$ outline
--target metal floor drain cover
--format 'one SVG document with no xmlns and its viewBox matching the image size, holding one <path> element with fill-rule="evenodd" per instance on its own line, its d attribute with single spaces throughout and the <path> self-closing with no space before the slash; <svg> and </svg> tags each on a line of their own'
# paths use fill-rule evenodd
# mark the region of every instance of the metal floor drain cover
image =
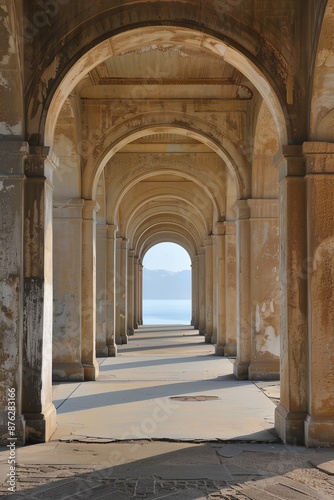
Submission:
<svg viewBox="0 0 334 500">
<path fill-rule="evenodd" d="M 168 399 L 176 400 L 182 402 L 199 402 L 204 401 L 219 400 L 220 398 L 216 396 L 209 396 L 200 395 L 196 396 L 179 396 L 171 397 Z"/>
</svg>

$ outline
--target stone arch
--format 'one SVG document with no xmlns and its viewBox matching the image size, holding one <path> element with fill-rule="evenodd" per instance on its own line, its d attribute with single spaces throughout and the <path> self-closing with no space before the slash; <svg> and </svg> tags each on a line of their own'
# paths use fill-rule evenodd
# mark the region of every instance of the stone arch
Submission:
<svg viewBox="0 0 334 500">
<path fill-rule="evenodd" d="M 223 42 L 218 33 L 214 36 L 199 31 L 193 28 L 169 26 L 151 26 L 133 29 L 130 25 L 127 30 L 110 38 L 111 32 L 105 34 L 106 39 L 100 43 L 95 39 L 86 47 L 76 51 L 68 65 L 63 65 L 63 71 L 58 69 L 62 51 L 66 52 L 66 44 L 62 49 L 59 54 L 55 54 L 51 65 L 44 69 L 43 74 L 36 75 L 36 80 L 32 80 L 32 88 L 36 87 L 35 93 L 31 92 L 31 97 L 28 109 L 28 137 L 52 146 L 54 131 L 54 124 L 67 96 L 84 76 L 95 66 L 102 62 L 112 55 L 135 49 L 142 45 L 156 41 L 167 43 L 186 43 L 192 46 L 213 52 L 243 73 L 256 87 L 267 104 L 272 114 L 278 133 L 281 146 L 287 143 L 290 135 L 288 122 L 285 118 L 283 109 L 284 105 L 280 102 L 275 84 L 271 77 L 256 65 L 245 49 L 234 48 L 232 42 Z M 64 56 L 67 60 L 68 55 Z"/>
<path fill-rule="evenodd" d="M 200 210 L 192 203 L 186 199 L 176 195 L 174 196 L 161 195 L 159 196 L 151 196 L 139 202 L 138 206 L 133 210 L 131 215 L 125 218 L 126 222 L 124 234 L 128 235 L 130 232 L 132 224 L 134 224 L 136 219 L 140 220 L 142 216 L 141 212 L 145 211 L 148 215 L 153 209 L 155 213 L 161 213 L 166 208 L 170 210 L 176 207 L 178 210 L 182 210 L 184 216 L 192 214 L 198 221 L 198 226 L 205 228 L 209 227 L 206 219 Z M 152 208 L 147 209 L 147 204 L 153 205 Z M 157 206 L 159 203 L 161 210 L 157 210 Z"/>
<path fill-rule="evenodd" d="M 202 207 L 204 208 L 204 200 L 209 199 L 213 206 L 213 208 L 216 219 L 219 219 L 218 215 L 221 211 L 214 192 L 204 185 L 200 183 L 200 179 L 197 178 L 180 169 L 180 170 L 165 168 L 159 169 L 159 174 L 169 174 L 182 173 L 182 176 L 194 182 L 203 193 L 204 197 L 200 196 L 199 195 L 192 199 L 192 205 L 198 209 Z M 128 195 L 131 189 L 139 182 L 149 178 L 157 174 L 156 170 L 151 173 L 142 173 L 133 179 L 124 187 L 119 182 L 120 186 L 119 195 L 116 197 L 114 209 L 112 211 L 112 217 L 111 221 L 116 221 L 116 215 L 120 205 L 124 199 L 126 195 Z"/>
<path fill-rule="evenodd" d="M 184 219 L 174 214 L 166 214 L 163 216 L 154 216 L 145 220 L 142 224 L 137 227 L 137 230 L 132 239 L 132 246 L 136 254 L 140 254 L 140 249 L 146 240 L 153 235 L 159 232 L 168 230 L 170 232 L 187 235 L 188 240 L 193 242 L 194 247 L 199 248 L 202 242 L 202 238 L 193 222 L 188 222 L 185 226 Z"/>
<path fill-rule="evenodd" d="M 113 130 L 108 132 L 101 145 L 96 148 L 101 152 L 94 162 L 90 169 L 86 167 L 83 180 L 83 196 L 90 199 L 95 199 L 96 185 L 96 181 L 105 166 L 115 153 L 134 140 L 150 135 L 169 132 L 187 136 L 205 144 L 222 158 L 231 172 L 237 184 L 239 198 L 246 198 L 250 193 L 250 168 L 246 158 L 238 149 L 238 146 L 234 144 L 220 131 L 209 125 L 204 121 L 192 116 L 189 117 L 190 123 L 187 123 L 187 117 L 178 113 L 170 113 L 162 116 L 157 113 L 151 113 L 144 116 L 135 118 L 123 125 L 125 127 L 118 126 Z"/>
<path fill-rule="evenodd" d="M 311 140 L 329 142 L 334 140 L 334 4 L 333 0 L 329 0 L 325 12 L 318 44 L 313 79 L 310 122 L 310 136 Z"/>
</svg>

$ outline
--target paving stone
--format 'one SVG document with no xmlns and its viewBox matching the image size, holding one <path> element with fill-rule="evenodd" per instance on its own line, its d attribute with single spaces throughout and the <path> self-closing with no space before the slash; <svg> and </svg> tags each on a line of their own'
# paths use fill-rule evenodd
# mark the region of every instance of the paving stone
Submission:
<svg viewBox="0 0 334 500">
<path fill-rule="evenodd" d="M 322 471 L 328 474 L 333 475 L 334 475 L 334 460 L 326 461 L 328 462 L 317 463 L 317 461 L 311 460 L 310 461 L 310 462 L 313 466 Z"/>
<path fill-rule="evenodd" d="M 113 489 L 109 486 L 104 486 L 97 490 L 94 490 L 94 493 L 93 500 L 129 500 L 129 494 L 121 490 L 115 490 Z M 80 499 L 81 500 L 81 496 Z"/>
<path fill-rule="evenodd" d="M 165 494 L 165 496 L 153 497 L 152 500 L 154 499 L 155 500 L 162 499 L 166 498 L 166 500 L 175 500 L 173 499 L 180 500 L 207 500 L 207 496 L 202 494 L 204 492 L 198 489 L 192 488 L 191 489 L 180 491 L 175 492 L 171 492 L 171 494 Z"/>
<path fill-rule="evenodd" d="M 229 473 L 233 476 L 242 476 L 263 477 L 271 477 L 274 475 L 273 474 L 269 472 L 254 468 L 243 467 L 236 465 L 226 465 L 226 467 Z"/>
<path fill-rule="evenodd" d="M 242 491 L 246 496 L 248 498 L 251 500 L 277 500 L 278 497 L 275 495 L 273 495 L 267 491 L 265 491 L 258 489 L 254 487 L 249 487 L 251 488 L 246 488 Z"/>
<path fill-rule="evenodd" d="M 278 453 L 286 451 L 285 445 L 275 444 L 249 444 L 245 443 L 243 444 L 229 444 L 219 449 L 217 452 L 220 456 L 227 458 L 231 458 L 237 456 L 245 451 L 252 452 Z"/>
<path fill-rule="evenodd" d="M 228 481 L 232 479 L 231 475 L 225 466 L 195 466 L 187 465 L 182 467 L 176 466 L 167 466 L 161 469 L 160 474 L 155 474 L 164 479 L 189 479 L 187 480 L 196 479 L 205 479 L 223 481 Z"/>
<path fill-rule="evenodd" d="M 83 481 L 79 481 L 74 479 L 65 483 L 54 483 L 46 487 L 41 490 L 37 489 L 27 492 L 26 498 L 31 498 L 45 500 L 45 499 L 60 500 L 64 500 L 67 498 L 80 498 L 80 500 L 91 500 L 94 496 L 94 490 L 98 489 L 101 485 L 90 485 Z"/>
<path fill-rule="evenodd" d="M 141 494 L 139 495 L 146 494 L 154 494 L 155 492 L 155 482 L 153 477 L 140 477 L 138 480 L 136 488 L 136 494 Z"/>
<path fill-rule="evenodd" d="M 315 498 L 311 496 L 290 487 L 290 486 L 282 484 L 275 484 L 277 485 L 272 485 L 265 488 L 265 491 L 283 500 L 304 500 L 308 497 L 313 499 Z"/>
</svg>

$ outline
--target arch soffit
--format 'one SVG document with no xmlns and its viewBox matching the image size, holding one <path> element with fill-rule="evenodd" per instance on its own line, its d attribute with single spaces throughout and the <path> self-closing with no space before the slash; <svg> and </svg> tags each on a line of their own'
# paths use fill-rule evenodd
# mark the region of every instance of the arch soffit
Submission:
<svg viewBox="0 0 334 500">
<path fill-rule="evenodd" d="M 200 214 L 194 214 L 193 210 L 188 206 L 182 207 L 182 213 L 180 210 L 180 206 L 169 204 L 161 206 L 160 210 L 155 206 L 149 208 L 144 212 L 137 212 L 135 216 L 132 219 L 128 227 L 128 232 L 125 233 L 127 238 L 132 238 L 132 235 L 136 233 L 141 228 L 146 227 L 146 224 L 155 223 L 154 218 L 158 218 L 158 221 L 173 221 L 175 217 L 182 222 L 183 226 L 192 227 L 196 228 L 197 233 L 203 236 L 208 233 L 209 229 L 208 224 L 200 216 Z"/>
<path fill-rule="evenodd" d="M 194 248 L 198 248 L 201 246 L 202 240 L 199 235 L 192 231 L 190 227 L 185 227 L 182 221 L 175 219 L 174 217 L 172 221 L 164 220 L 166 221 L 158 221 L 154 224 L 151 224 L 147 227 L 142 230 L 137 231 L 129 241 L 131 246 L 135 251 L 137 255 L 140 249 L 148 238 L 160 233 L 173 233 L 183 235 L 187 240 L 193 244 Z"/>
<path fill-rule="evenodd" d="M 137 242 L 136 249 L 136 253 L 141 260 L 143 260 L 144 256 L 150 248 L 154 246 L 159 243 L 166 242 L 173 242 L 181 245 L 189 253 L 192 261 L 194 256 L 198 254 L 198 246 L 193 238 L 188 234 L 179 232 L 177 228 L 170 228 L 160 229 L 154 233 L 146 235 L 146 237 Z"/>
<path fill-rule="evenodd" d="M 50 84 L 50 88 L 46 91 L 47 97 L 43 102 L 38 102 L 38 97 L 32 97 L 28 107 L 28 134 L 42 138 L 45 145 L 52 145 L 55 123 L 66 98 L 83 77 L 94 67 L 110 57 L 121 53 L 127 50 L 134 50 L 141 46 L 155 42 L 159 32 L 159 40 L 165 43 L 188 44 L 214 53 L 239 70 L 252 82 L 268 105 L 274 119 L 281 145 L 288 143 L 288 131 L 283 109 L 274 88 L 275 82 L 270 83 L 270 74 L 267 79 L 261 69 L 252 62 L 252 58 L 244 48 L 242 52 L 234 47 L 233 41 L 222 41 L 220 34 L 211 35 L 194 28 L 176 26 L 149 26 L 147 22 L 145 28 L 141 28 L 129 26 L 129 29 L 111 37 L 112 33 L 106 33 L 104 41 L 97 40 L 91 41 L 86 49 L 77 50 L 70 61 L 75 61 L 69 68 L 66 64 L 62 72 L 60 68 L 61 55 L 59 54 L 52 59 L 51 67 L 45 68 L 43 74 L 38 76 L 37 81 L 43 82 L 44 87 Z M 61 49 L 66 51 L 66 46 Z"/>
<path fill-rule="evenodd" d="M 114 207 L 110 209 L 110 214 L 114 222 L 116 219 L 117 213 L 122 202 L 136 184 L 158 174 L 165 175 L 181 175 L 190 181 L 194 182 L 203 192 L 205 196 L 202 197 L 195 200 L 198 206 L 199 207 L 204 208 L 203 200 L 209 199 L 213 206 L 215 215 L 219 218 L 220 215 L 225 207 L 220 207 L 216 194 L 206 185 L 203 182 L 204 179 L 209 177 L 210 172 L 205 172 L 204 177 L 199 170 L 194 169 L 186 163 L 183 167 L 193 170 L 191 173 L 184 171 L 182 167 L 183 164 L 173 166 L 175 168 L 159 168 L 159 170 L 152 169 L 150 172 L 145 172 L 135 175 L 124 187 L 120 182 L 118 183 L 119 193 L 113 196 L 115 200 Z M 217 188 L 217 180 L 213 181 L 213 186 Z M 222 171 L 222 175 L 226 177 L 225 171 Z M 136 173 L 139 169 L 135 169 Z M 109 189 L 107 194 L 109 196 Z"/>
<path fill-rule="evenodd" d="M 196 140 L 204 144 L 216 153 L 225 163 L 236 183 L 239 197 L 243 198 L 249 196 L 250 184 L 250 166 L 244 155 L 240 151 L 237 146 L 233 144 L 219 131 L 205 122 L 193 116 L 190 117 L 190 124 L 186 122 L 184 115 L 179 113 L 164 115 L 157 114 L 148 114 L 143 117 L 144 122 L 138 127 L 138 118 L 132 119 L 133 127 L 129 121 L 125 130 L 121 130 L 121 126 L 117 128 L 116 136 L 109 132 L 110 145 L 101 148 L 103 152 L 96 160 L 92 169 L 88 169 L 84 172 L 83 187 L 83 191 L 84 197 L 94 199 L 96 191 L 96 182 L 101 172 L 112 157 L 116 153 L 129 143 L 146 136 L 162 133 L 172 133 L 186 136 Z M 180 123 L 179 117 L 185 123 Z"/>
<path fill-rule="evenodd" d="M 197 190 L 197 194 L 194 190 L 185 189 L 182 185 L 182 183 L 176 184 L 172 192 L 164 191 L 159 187 L 155 187 L 149 190 L 146 189 L 140 193 L 133 193 L 129 192 L 127 197 L 123 199 L 123 203 L 120 207 L 120 212 L 126 221 L 128 226 L 137 213 L 141 211 L 146 204 L 152 202 L 172 203 L 177 200 L 190 208 L 199 218 L 205 225 L 205 219 L 213 216 L 213 206 L 211 198 L 204 198 L 205 202 L 200 207 L 197 198 L 202 197 L 201 191 Z"/>
<path fill-rule="evenodd" d="M 151 216 L 142 221 L 140 225 L 139 223 L 131 235 L 130 241 L 134 241 L 134 240 L 139 238 L 147 232 L 154 228 L 161 227 L 178 226 L 189 232 L 195 240 L 199 243 L 206 237 L 206 233 L 201 234 L 199 229 L 193 221 L 189 219 L 186 219 L 179 215 L 179 212 L 173 214 L 173 213 L 156 214 L 154 211 Z"/>
</svg>

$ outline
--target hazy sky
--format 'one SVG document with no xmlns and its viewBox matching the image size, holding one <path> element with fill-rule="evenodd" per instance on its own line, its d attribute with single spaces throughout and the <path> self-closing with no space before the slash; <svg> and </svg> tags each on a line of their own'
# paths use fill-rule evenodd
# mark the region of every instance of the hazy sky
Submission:
<svg viewBox="0 0 334 500">
<path fill-rule="evenodd" d="M 173 243 L 159 243 L 150 249 L 145 255 L 143 263 L 144 267 L 151 270 L 157 270 L 159 269 L 171 271 L 179 271 L 191 269 L 191 263 L 189 255 L 181 246 Z"/>
</svg>

